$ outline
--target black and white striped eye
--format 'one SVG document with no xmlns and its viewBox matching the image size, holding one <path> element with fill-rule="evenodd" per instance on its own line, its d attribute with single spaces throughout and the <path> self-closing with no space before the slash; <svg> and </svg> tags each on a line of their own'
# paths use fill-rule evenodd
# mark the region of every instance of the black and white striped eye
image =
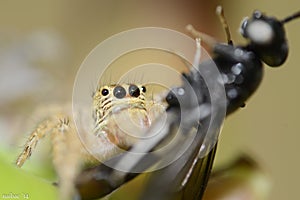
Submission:
<svg viewBox="0 0 300 200">
<path fill-rule="evenodd" d="M 116 86 L 113 91 L 113 94 L 116 98 L 120 99 L 126 96 L 126 90 L 121 86 Z"/>
<path fill-rule="evenodd" d="M 128 91 L 130 95 L 130 96 L 134 97 L 138 97 L 140 94 L 140 89 L 135 85 L 130 85 L 129 87 L 129 91 Z"/>
</svg>

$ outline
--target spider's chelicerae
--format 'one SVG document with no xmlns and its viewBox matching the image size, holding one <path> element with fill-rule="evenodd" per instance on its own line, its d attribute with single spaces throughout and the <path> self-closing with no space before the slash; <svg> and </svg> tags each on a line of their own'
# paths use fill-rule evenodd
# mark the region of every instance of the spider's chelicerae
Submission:
<svg viewBox="0 0 300 200">
<path fill-rule="evenodd" d="M 52 145 L 53 163 L 59 179 L 60 199 L 70 199 L 74 194 L 74 180 L 83 167 L 88 164 L 99 163 L 97 159 L 105 160 L 131 147 L 141 135 L 132 135 L 137 133 L 141 134 L 150 126 L 154 119 L 164 111 L 163 105 L 147 98 L 145 86 L 133 84 L 114 85 L 108 85 L 100 87 L 93 95 L 93 100 L 92 113 L 94 121 L 94 127 L 92 131 L 79 136 L 75 127 L 70 108 L 58 108 L 56 114 L 51 116 L 39 123 L 35 130 L 33 130 L 28 139 L 23 150 L 16 161 L 17 166 L 21 167 L 30 156 L 35 149 L 38 142 L 47 135 L 51 135 Z M 93 155 L 86 149 L 84 145 L 88 145 L 95 148 Z M 84 139 L 84 144 L 80 139 Z"/>
</svg>

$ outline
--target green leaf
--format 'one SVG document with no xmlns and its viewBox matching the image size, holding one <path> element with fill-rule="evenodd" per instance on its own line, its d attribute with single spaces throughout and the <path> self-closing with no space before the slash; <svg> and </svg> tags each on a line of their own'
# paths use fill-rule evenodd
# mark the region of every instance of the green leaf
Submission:
<svg viewBox="0 0 300 200">
<path fill-rule="evenodd" d="M 31 199 L 29 200 L 41 199 L 50 200 L 57 199 L 57 189 L 53 185 L 51 181 L 42 178 L 34 175 L 21 169 L 16 167 L 10 159 L 5 152 L 1 151 L 0 154 L 0 195 L 0 199 Z"/>
</svg>

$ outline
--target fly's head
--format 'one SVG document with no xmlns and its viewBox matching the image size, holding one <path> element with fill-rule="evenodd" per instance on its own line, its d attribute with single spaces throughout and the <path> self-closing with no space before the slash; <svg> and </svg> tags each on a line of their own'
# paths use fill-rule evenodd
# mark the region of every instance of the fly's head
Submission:
<svg viewBox="0 0 300 200">
<path fill-rule="evenodd" d="M 288 55 L 288 46 L 284 24 L 300 16 L 300 11 L 282 20 L 276 19 L 278 18 L 268 16 L 259 11 L 254 11 L 251 18 L 247 18 L 243 21 L 241 26 L 240 31 L 243 37 L 249 40 L 249 48 L 258 55 L 261 60 L 268 65 L 272 67 L 277 67 L 282 65 L 285 61 Z"/>
</svg>

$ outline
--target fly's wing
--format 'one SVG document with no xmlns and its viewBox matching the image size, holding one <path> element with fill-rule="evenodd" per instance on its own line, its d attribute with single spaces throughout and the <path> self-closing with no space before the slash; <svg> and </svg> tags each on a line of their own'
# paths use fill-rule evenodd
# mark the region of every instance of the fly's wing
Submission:
<svg viewBox="0 0 300 200">
<path fill-rule="evenodd" d="M 193 164 L 190 168 L 191 173 L 186 177 L 185 181 L 182 186 L 178 196 L 182 196 L 181 200 L 182 199 L 202 199 L 202 197 L 204 193 L 209 179 L 215 156 L 217 148 L 217 144 L 215 144 L 215 145 L 208 155 L 202 158 L 196 157 L 194 160 Z"/>
<path fill-rule="evenodd" d="M 203 123 L 201 128 L 199 128 L 192 144 L 175 162 L 168 166 L 160 170 L 153 172 L 153 173 L 148 182 L 145 190 L 140 199 L 146 200 L 155 199 L 168 199 L 172 200 L 179 199 L 185 199 L 189 200 L 196 199 L 200 199 L 203 195 L 210 173 L 213 163 L 216 150 L 216 144 L 207 156 L 200 158 L 200 150 L 204 140 L 204 135 L 200 133 L 205 129 Z"/>
</svg>

